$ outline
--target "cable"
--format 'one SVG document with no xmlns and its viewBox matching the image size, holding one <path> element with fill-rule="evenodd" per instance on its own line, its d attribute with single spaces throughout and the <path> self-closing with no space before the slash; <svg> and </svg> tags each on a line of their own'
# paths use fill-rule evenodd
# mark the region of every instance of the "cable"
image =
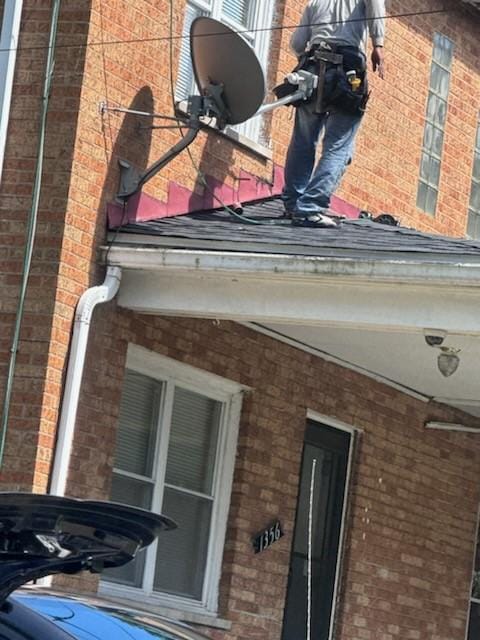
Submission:
<svg viewBox="0 0 480 640">
<path fill-rule="evenodd" d="M 431 10 L 420 12 L 413 12 L 392 14 L 368 19 L 363 18 L 343 20 L 318 22 L 301 25 L 297 24 L 291 25 L 283 25 L 251 29 L 236 30 L 232 29 L 232 32 L 241 35 L 246 35 L 255 33 L 281 31 L 286 30 L 293 30 L 301 26 L 307 28 L 318 26 L 326 26 L 378 20 L 388 20 L 398 18 L 413 17 L 417 17 L 451 13 L 453 9 L 445 9 Z M 124 40 L 119 40 L 91 42 L 83 44 L 71 44 L 57 45 L 57 49 L 87 48 L 91 47 L 143 43 L 182 40 L 190 38 L 190 35 L 172 35 L 155 37 Z M 48 49 L 48 46 L 23 46 L 0 49 L 0 53 L 15 51 L 32 51 Z M 219 35 L 225 35 L 224 32 L 219 33 L 199 34 L 192 37 L 200 38 L 213 37 Z"/>
</svg>

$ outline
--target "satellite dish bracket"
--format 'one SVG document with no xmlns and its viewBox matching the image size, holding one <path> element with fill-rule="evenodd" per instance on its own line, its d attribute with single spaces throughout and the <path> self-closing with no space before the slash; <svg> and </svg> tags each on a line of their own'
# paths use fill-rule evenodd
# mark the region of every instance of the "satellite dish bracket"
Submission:
<svg viewBox="0 0 480 640">
<path fill-rule="evenodd" d="M 123 201 L 125 201 L 140 190 L 146 182 L 152 178 L 164 167 L 170 162 L 194 141 L 197 136 L 201 126 L 201 117 L 207 115 L 207 110 L 208 104 L 204 97 L 198 96 L 190 96 L 188 100 L 188 118 L 185 123 L 187 130 L 181 140 L 168 151 L 156 162 L 148 168 L 145 172 L 141 174 L 129 163 L 123 160 L 119 160 L 120 170 L 120 183 L 117 198 Z"/>
<path fill-rule="evenodd" d="M 223 84 L 217 85 L 210 83 L 205 89 L 204 93 L 205 107 L 206 114 L 216 117 L 217 125 L 220 130 L 224 129 L 231 115 L 224 98 L 224 88 Z"/>
</svg>

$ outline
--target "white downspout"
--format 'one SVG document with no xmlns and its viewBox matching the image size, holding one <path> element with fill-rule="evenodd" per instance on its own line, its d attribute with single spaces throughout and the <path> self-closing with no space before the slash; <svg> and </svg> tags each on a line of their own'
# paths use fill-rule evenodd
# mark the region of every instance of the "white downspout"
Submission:
<svg viewBox="0 0 480 640">
<path fill-rule="evenodd" d="M 70 462 L 78 404 L 92 314 L 97 305 L 112 300 L 118 291 L 121 279 L 121 269 L 117 267 L 108 267 L 103 285 L 92 287 L 85 291 L 79 301 L 76 311 L 63 400 L 59 425 L 49 493 L 54 495 L 61 496 L 65 495 L 68 472 Z"/>
</svg>

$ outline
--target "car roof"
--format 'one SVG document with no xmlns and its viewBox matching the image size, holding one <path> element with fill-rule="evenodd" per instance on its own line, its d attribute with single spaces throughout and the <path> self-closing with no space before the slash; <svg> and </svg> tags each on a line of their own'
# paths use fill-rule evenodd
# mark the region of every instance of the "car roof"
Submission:
<svg viewBox="0 0 480 640">
<path fill-rule="evenodd" d="M 12 598 L 33 609 L 45 617 L 57 623 L 64 622 L 60 626 L 75 637 L 80 628 L 85 634 L 98 633 L 103 633 L 102 640 L 112 637 L 123 639 L 122 631 L 128 640 L 147 640 L 159 637 L 172 638 L 184 640 L 207 640 L 206 636 L 185 624 L 154 613 L 114 603 L 95 596 L 66 594 L 37 587 L 27 587 L 18 590 Z M 86 635 L 77 635 L 83 639 Z M 110 635 L 115 632 L 115 636 Z"/>
</svg>

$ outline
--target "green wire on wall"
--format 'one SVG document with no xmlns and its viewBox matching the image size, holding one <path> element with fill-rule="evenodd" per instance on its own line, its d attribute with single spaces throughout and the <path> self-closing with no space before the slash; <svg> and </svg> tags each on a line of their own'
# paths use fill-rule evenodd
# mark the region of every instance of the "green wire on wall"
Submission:
<svg viewBox="0 0 480 640">
<path fill-rule="evenodd" d="M 36 233 L 39 204 L 42 181 L 46 127 L 51 85 L 54 69 L 55 44 L 56 40 L 59 13 L 61 0 L 54 0 L 52 10 L 48 50 L 42 97 L 42 105 L 40 117 L 37 156 L 31 206 L 27 221 L 27 234 L 23 262 L 21 284 L 15 319 L 15 324 L 6 384 L 0 427 L 0 467 L 2 466 L 8 425 L 18 349 L 28 283 L 30 274 L 33 251 Z"/>
</svg>

